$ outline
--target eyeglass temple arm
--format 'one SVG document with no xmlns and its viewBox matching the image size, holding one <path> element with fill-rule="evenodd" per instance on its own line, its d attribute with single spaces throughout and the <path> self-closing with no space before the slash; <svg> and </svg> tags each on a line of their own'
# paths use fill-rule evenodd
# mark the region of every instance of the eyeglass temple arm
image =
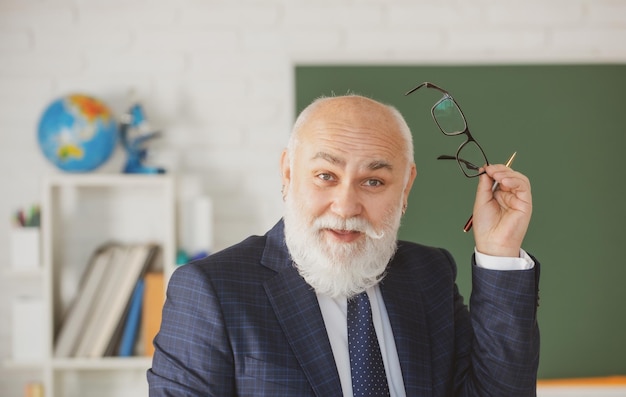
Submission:
<svg viewBox="0 0 626 397">
<path fill-rule="evenodd" d="M 405 93 L 405 97 L 406 96 L 414 92 L 423 87 L 432 88 L 436 89 L 445 94 L 449 94 L 447 91 L 439 87 L 432 83 L 428 82 L 423 82 L 414 88 Z"/>
</svg>

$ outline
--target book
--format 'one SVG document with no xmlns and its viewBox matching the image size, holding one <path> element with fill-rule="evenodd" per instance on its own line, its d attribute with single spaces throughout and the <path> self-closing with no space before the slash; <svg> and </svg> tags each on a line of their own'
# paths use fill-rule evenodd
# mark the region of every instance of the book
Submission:
<svg viewBox="0 0 626 397">
<path fill-rule="evenodd" d="M 70 357 L 74 354 L 81 336 L 84 332 L 86 324 L 88 324 L 90 314 L 92 313 L 94 304 L 105 280 L 106 273 L 112 254 L 112 244 L 108 243 L 97 248 L 93 254 L 83 275 L 76 295 L 68 309 L 61 325 L 56 341 L 54 352 L 55 357 Z"/>
<path fill-rule="evenodd" d="M 165 300 L 165 295 L 164 274 L 161 272 L 147 272 L 144 278 L 145 282 L 142 312 L 142 338 L 144 355 L 148 356 L 152 356 L 154 352 L 153 340 L 160 328 L 163 305 Z"/>
<path fill-rule="evenodd" d="M 112 338 L 109 343 L 104 355 L 107 356 L 117 356 L 120 346 L 130 307 L 132 304 L 132 300 L 128 306 L 123 319 L 118 325 Z M 146 266 L 145 272 L 154 271 L 162 271 L 162 251 L 160 247 L 156 247 L 155 251 L 149 259 L 149 262 Z M 139 339 L 135 345 L 136 351 L 136 355 L 143 355 L 143 351 L 140 349 L 144 345 L 139 343 Z M 141 306 L 139 316 L 141 317 Z M 141 300 L 143 303 L 143 294 Z M 141 332 L 139 336 L 142 336 Z"/>
<path fill-rule="evenodd" d="M 141 320 L 144 287 L 145 283 L 142 277 L 136 284 L 130 303 L 129 309 L 125 319 L 119 347 L 117 349 L 117 355 L 123 357 L 132 356 L 139 334 L 139 328 Z"/>
<path fill-rule="evenodd" d="M 124 264 L 130 247 L 123 245 L 116 245 L 111 248 L 111 256 L 108 262 L 93 303 L 91 306 L 89 315 L 85 320 L 82 332 L 73 355 L 75 357 L 88 357 L 90 350 L 98 336 L 101 330 L 102 317 L 116 293 L 118 273 L 124 273 Z"/>
<path fill-rule="evenodd" d="M 85 356 L 95 358 L 104 356 L 114 336 L 116 330 L 122 321 L 128 307 L 133 290 L 138 280 L 141 278 L 151 262 L 152 258 L 158 250 L 158 246 L 153 244 L 141 244 L 128 247 L 123 260 L 116 266 L 115 271 L 112 275 L 111 287 L 109 290 L 108 298 L 102 308 L 97 314 L 96 320 L 92 323 L 95 330 L 97 330 L 93 339 L 93 343 L 88 344 Z"/>
</svg>

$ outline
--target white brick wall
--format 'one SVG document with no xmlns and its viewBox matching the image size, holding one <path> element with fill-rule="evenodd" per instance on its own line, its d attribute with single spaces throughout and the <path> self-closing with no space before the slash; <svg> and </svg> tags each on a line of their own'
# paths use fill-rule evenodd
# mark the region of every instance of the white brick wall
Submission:
<svg viewBox="0 0 626 397">
<path fill-rule="evenodd" d="M 0 218 L 5 226 L 0 228 L 0 271 L 8 269 L 8 231 L 10 214 L 18 207 L 38 200 L 42 176 L 56 171 L 41 156 L 35 140 L 37 121 L 46 105 L 57 96 L 73 91 L 90 93 L 106 101 L 118 114 L 125 110 L 127 90 L 134 88 L 143 100 L 150 121 L 166 133 L 154 146 L 154 151 L 179 172 L 202 174 L 206 191 L 214 197 L 217 248 L 223 248 L 252 233 L 263 233 L 281 214 L 278 157 L 288 135 L 293 116 L 293 65 L 299 62 L 438 63 L 626 62 L 626 0 L 530 0 L 526 1 L 478 0 L 446 0 L 438 2 L 419 0 L 328 0 L 306 1 L 270 0 L 211 1 L 203 0 L 42 0 L 36 1 L 0 0 Z M 20 395 L 23 380 L 3 368 L 0 377 L 0 396 Z M 0 319 L 9 319 L 8 299 L 16 293 L 14 284 L 3 276 L 0 282 Z M 10 320 L 0 321 L 0 361 L 8 358 Z M 118 152 L 115 159 L 98 172 L 116 172 L 124 155 Z"/>
</svg>

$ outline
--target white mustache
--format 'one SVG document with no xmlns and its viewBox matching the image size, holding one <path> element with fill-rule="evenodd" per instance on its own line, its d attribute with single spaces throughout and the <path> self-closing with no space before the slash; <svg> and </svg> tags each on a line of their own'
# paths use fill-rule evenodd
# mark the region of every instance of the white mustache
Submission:
<svg viewBox="0 0 626 397">
<path fill-rule="evenodd" d="M 328 215 L 315 219 L 314 225 L 318 230 L 323 229 L 331 229 L 360 232 L 365 234 L 369 237 L 377 240 L 382 239 L 385 235 L 384 231 L 377 232 L 369 222 L 361 218 L 356 217 L 344 219 Z"/>
</svg>

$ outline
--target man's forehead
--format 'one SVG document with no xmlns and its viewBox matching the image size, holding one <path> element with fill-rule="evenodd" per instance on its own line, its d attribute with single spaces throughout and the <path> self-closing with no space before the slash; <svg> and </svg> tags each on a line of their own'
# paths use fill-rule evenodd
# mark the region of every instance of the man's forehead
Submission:
<svg viewBox="0 0 626 397">
<path fill-rule="evenodd" d="M 316 151 L 310 160 L 323 160 L 335 165 L 342 167 L 345 167 L 348 161 L 345 157 L 340 154 L 334 154 L 329 152 L 321 151 Z M 379 158 L 374 158 L 370 159 L 366 158 L 362 158 L 360 161 L 360 165 L 365 168 L 372 170 L 385 169 L 392 170 L 393 166 L 390 161 L 385 159 Z"/>
<path fill-rule="evenodd" d="M 376 160 L 383 161 L 390 163 L 402 156 L 405 149 L 405 143 L 398 132 L 385 131 L 375 127 L 366 127 L 353 128 L 349 126 L 336 126 L 327 124 L 309 128 L 300 135 L 299 146 L 312 156 L 318 153 L 325 153 L 328 160 L 331 155 L 336 158 L 333 162 L 358 159 L 371 161 Z"/>
<path fill-rule="evenodd" d="M 388 168 L 405 158 L 406 143 L 397 121 L 386 106 L 365 98 L 338 98 L 323 103 L 316 107 L 305 122 L 301 125 L 297 133 L 297 145 L 307 160 L 322 159 L 334 164 L 344 164 L 348 161 L 352 164 L 357 164 L 359 168 L 379 169 Z"/>
</svg>

